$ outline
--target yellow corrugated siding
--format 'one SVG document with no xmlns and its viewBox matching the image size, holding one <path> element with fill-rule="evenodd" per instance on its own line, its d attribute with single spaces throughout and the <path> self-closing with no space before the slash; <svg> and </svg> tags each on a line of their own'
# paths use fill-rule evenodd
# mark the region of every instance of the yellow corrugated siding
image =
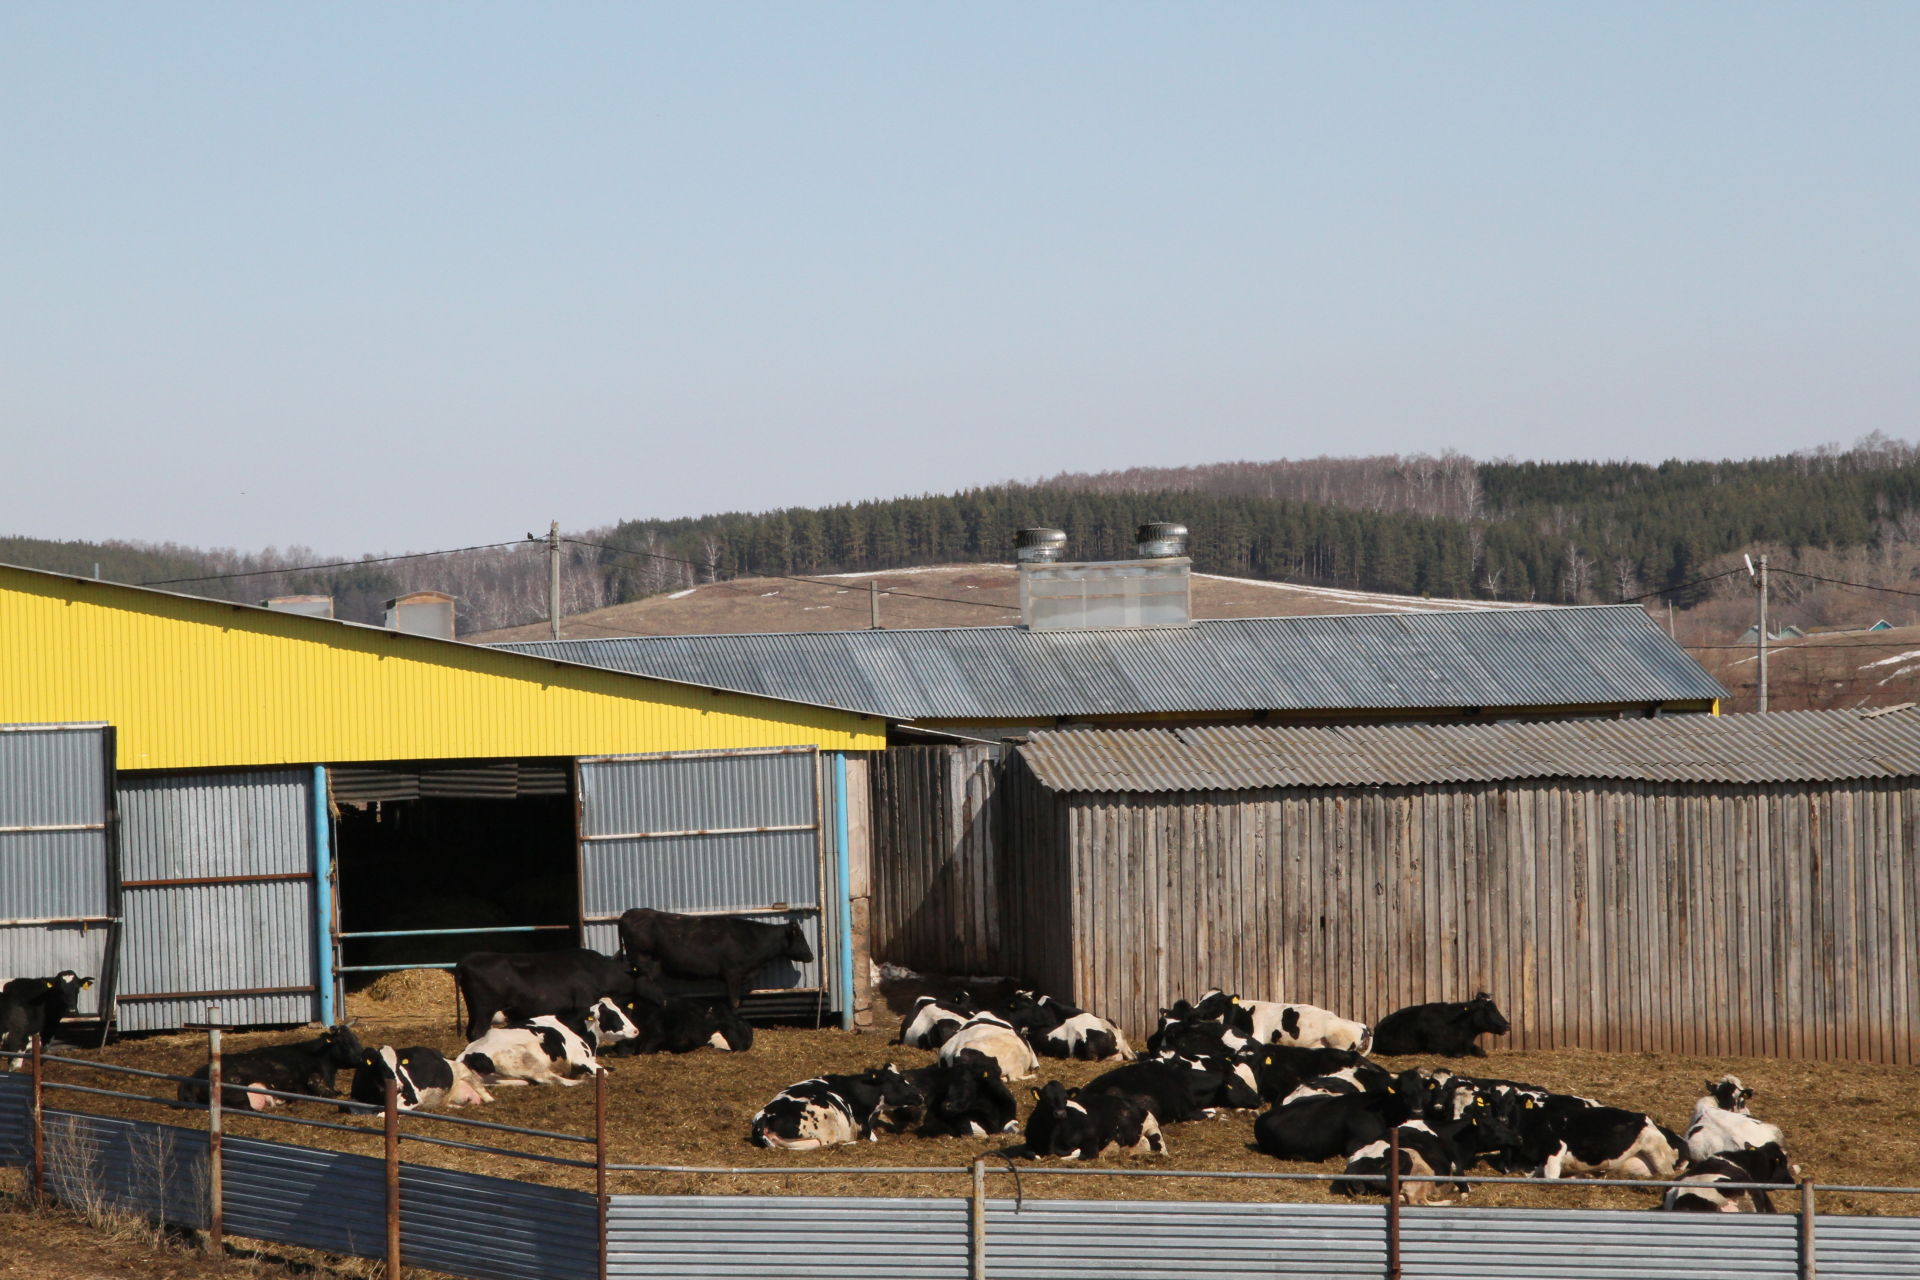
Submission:
<svg viewBox="0 0 1920 1280">
<path fill-rule="evenodd" d="M 812 744 L 824 749 L 861 750 L 884 747 L 885 722 L 857 714 L 559 664 L 538 658 L 103 583 L 0 567 L 0 722 L 106 721 L 116 725 L 120 768 L 141 769 L 374 760 L 550 756 Z"/>
</svg>

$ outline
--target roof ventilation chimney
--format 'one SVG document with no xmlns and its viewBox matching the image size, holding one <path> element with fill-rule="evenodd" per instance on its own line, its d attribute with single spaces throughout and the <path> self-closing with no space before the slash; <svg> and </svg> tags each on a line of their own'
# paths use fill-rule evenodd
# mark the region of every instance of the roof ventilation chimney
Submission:
<svg viewBox="0 0 1920 1280">
<path fill-rule="evenodd" d="M 455 638 L 455 601 L 451 595 L 435 591 L 414 591 L 387 601 L 384 623 L 385 628 L 405 634 L 419 635 L 451 640 Z"/>
<path fill-rule="evenodd" d="M 1184 524 L 1164 522 L 1154 522 L 1139 525 L 1136 536 L 1138 558 L 1154 559 L 1184 556 L 1187 552 L 1188 529 Z"/>
<path fill-rule="evenodd" d="M 1059 561 L 1064 553 L 1067 537 L 1063 530 L 1049 528 L 1030 528 L 1015 531 L 1015 555 L 1018 563 L 1051 563 Z"/>
</svg>

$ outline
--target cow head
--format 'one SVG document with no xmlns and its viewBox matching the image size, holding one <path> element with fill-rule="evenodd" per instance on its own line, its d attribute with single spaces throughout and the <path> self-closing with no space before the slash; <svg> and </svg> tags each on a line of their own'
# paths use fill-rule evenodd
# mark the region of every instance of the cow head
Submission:
<svg viewBox="0 0 1920 1280">
<path fill-rule="evenodd" d="M 1496 1006 L 1491 995 L 1485 992 L 1481 992 L 1464 1005 L 1465 1025 L 1476 1034 L 1482 1033 L 1499 1035 L 1508 1033 L 1510 1026 L 1509 1022 Z"/>
<path fill-rule="evenodd" d="M 341 1023 L 330 1028 L 319 1038 L 324 1047 L 326 1063 L 336 1070 L 355 1067 L 361 1063 L 364 1055 L 364 1047 L 350 1026 Z"/>
<path fill-rule="evenodd" d="M 998 1061 L 976 1050 L 966 1049 L 957 1054 L 950 1067 L 946 1087 L 936 1106 L 937 1113 L 949 1120 L 959 1120 L 974 1112 L 997 1106 L 1011 1114 L 1015 1101 L 1005 1086 Z"/>
<path fill-rule="evenodd" d="M 380 1092 L 384 1093 L 386 1081 L 390 1079 L 397 1083 L 396 1097 L 399 1110 L 409 1110 L 417 1106 L 420 1100 L 420 1095 L 407 1069 L 410 1060 L 402 1057 L 392 1046 L 384 1046 L 364 1051 L 360 1060 L 360 1067 L 371 1072 Z"/>
<path fill-rule="evenodd" d="M 1239 996 L 1228 994 L 1219 989 L 1210 989 L 1194 1004 L 1187 1006 L 1184 1001 L 1177 1002 L 1173 1010 L 1176 1017 L 1188 1017 L 1206 1020 L 1226 1018 L 1231 1009 L 1239 1004 Z"/>
<path fill-rule="evenodd" d="M 1748 1102 L 1754 1094 L 1753 1090 L 1745 1088 L 1739 1078 L 1730 1074 L 1724 1076 L 1718 1081 L 1705 1081 L 1706 1092 L 1722 1110 L 1741 1114 L 1748 1114 Z"/>
<path fill-rule="evenodd" d="M 807 964 L 816 958 L 807 939 L 801 921 L 794 919 L 787 924 L 782 956 L 799 964 Z"/>
<path fill-rule="evenodd" d="M 874 1113 L 875 1120 L 891 1120 L 897 1115 L 907 1115 L 915 1113 L 925 1105 L 925 1098 L 920 1089 L 890 1062 L 881 1067 L 868 1069 L 861 1077 L 862 1082 L 880 1089 L 880 1099 Z"/>
<path fill-rule="evenodd" d="M 588 1011 L 588 1025 L 593 1032 L 596 1045 L 610 1045 L 634 1039 L 640 1035 L 639 1020 L 641 1016 L 638 999 L 631 997 L 623 1001 L 603 996 Z"/>
</svg>

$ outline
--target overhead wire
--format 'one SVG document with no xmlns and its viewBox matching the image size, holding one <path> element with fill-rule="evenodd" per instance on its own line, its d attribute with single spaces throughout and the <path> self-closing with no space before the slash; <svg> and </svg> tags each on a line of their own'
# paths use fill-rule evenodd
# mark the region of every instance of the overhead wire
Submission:
<svg viewBox="0 0 1920 1280">
<path fill-rule="evenodd" d="M 517 540 L 420 553 L 413 553 L 310 565 L 297 566 L 141 582 L 133 585 L 150 587 L 300 573 L 333 568 L 352 567 L 414 559 L 429 558 L 504 547 L 523 545 L 522 540 Z"/>
</svg>

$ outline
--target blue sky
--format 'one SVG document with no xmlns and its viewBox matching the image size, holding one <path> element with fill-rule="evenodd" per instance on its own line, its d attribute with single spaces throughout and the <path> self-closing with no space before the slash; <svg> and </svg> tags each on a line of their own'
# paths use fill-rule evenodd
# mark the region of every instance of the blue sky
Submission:
<svg viewBox="0 0 1920 1280">
<path fill-rule="evenodd" d="M 1278 4 L 8 4 L 0 17 L 0 533 L 357 554 L 452 547 L 622 520 L 932 492 L 1071 469 L 1385 451 L 1564 457 L 1754 456 L 1882 432 L 1912 439 L 1920 396 L 1920 6 L 1906 3 Z"/>
</svg>

